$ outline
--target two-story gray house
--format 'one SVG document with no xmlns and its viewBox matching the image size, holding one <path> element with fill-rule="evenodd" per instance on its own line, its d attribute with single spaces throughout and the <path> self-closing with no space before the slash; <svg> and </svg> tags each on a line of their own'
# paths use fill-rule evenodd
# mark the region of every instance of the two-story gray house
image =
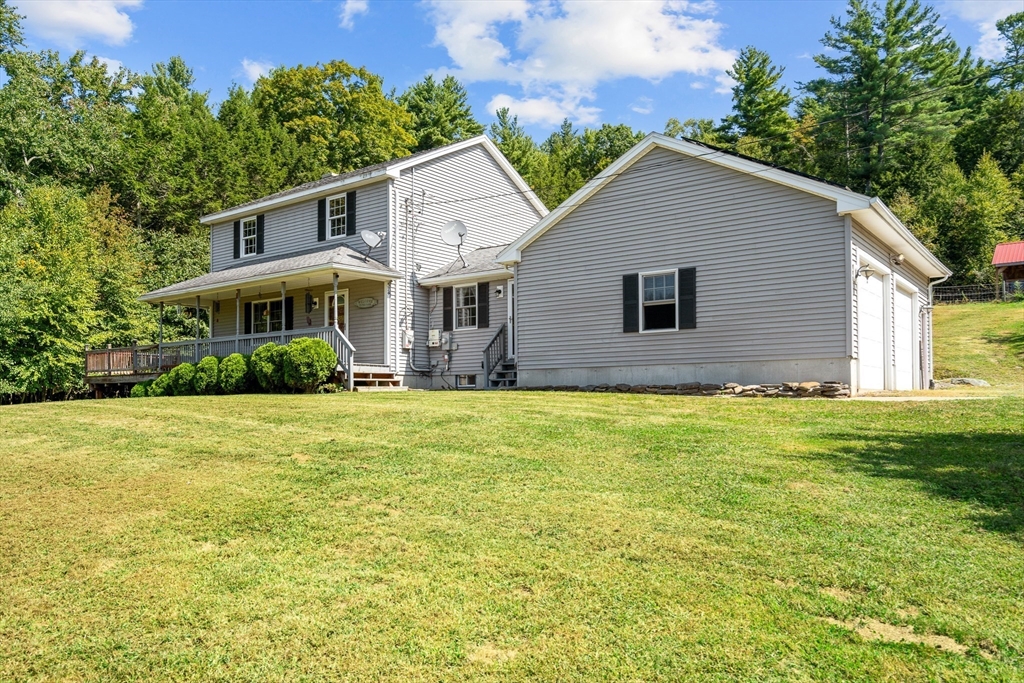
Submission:
<svg viewBox="0 0 1024 683">
<path fill-rule="evenodd" d="M 457 355 L 463 362 L 463 386 L 479 367 L 481 354 L 496 330 L 488 331 L 485 299 L 461 290 L 460 339 L 428 339 L 431 311 L 443 305 L 432 299 L 436 292 L 420 285 L 420 280 L 456 257 L 456 248 L 440 240 L 440 229 L 451 220 L 459 220 L 469 227 L 461 251 L 469 254 L 479 247 L 509 243 L 547 214 L 547 209 L 489 139 L 481 136 L 347 173 L 333 175 L 200 218 L 210 229 L 211 273 L 144 294 L 142 300 L 162 306 L 175 305 L 209 310 L 211 337 L 160 344 L 160 368 L 210 355 L 224 356 L 235 351 L 249 353 L 261 344 L 306 336 L 323 337 L 339 354 L 339 369 L 351 386 L 431 386 L 433 375 L 454 386 L 459 379 L 451 365 Z M 364 239 L 363 230 L 377 235 L 377 245 Z M 465 365 L 471 353 L 476 363 Z"/>
</svg>

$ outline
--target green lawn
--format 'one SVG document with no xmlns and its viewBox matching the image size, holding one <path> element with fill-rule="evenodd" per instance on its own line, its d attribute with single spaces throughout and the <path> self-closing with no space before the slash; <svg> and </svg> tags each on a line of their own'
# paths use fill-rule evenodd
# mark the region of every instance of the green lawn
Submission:
<svg viewBox="0 0 1024 683">
<path fill-rule="evenodd" d="M 0 680 L 667 680 L 1024 680 L 1024 399 L 889 403 L 494 392 L 171 398 L 72 402 L 0 408 Z M 861 624 L 898 636 L 946 636 L 946 647 L 871 640 L 851 630 Z"/>
<path fill-rule="evenodd" d="M 936 306 L 933 312 L 935 369 L 935 379 L 955 377 L 973 377 L 986 380 L 996 387 L 1017 392 L 1024 392 L 1024 302 L 1010 303 L 961 304 Z"/>
</svg>

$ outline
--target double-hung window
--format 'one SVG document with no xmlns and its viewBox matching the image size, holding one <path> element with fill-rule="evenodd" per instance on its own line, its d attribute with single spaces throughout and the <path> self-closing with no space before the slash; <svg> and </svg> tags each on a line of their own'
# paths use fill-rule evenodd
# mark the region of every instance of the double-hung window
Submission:
<svg viewBox="0 0 1024 683">
<path fill-rule="evenodd" d="M 477 327 L 477 285 L 461 287 L 454 287 L 455 299 L 455 329 L 473 329 Z"/>
<path fill-rule="evenodd" d="M 257 255 L 258 243 L 258 224 L 257 217 L 253 217 L 243 220 L 241 223 L 242 243 L 243 245 L 242 256 Z"/>
<path fill-rule="evenodd" d="M 282 331 L 283 326 L 282 303 L 280 299 L 267 301 L 255 302 L 252 305 L 252 334 L 269 333 Z"/>
<path fill-rule="evenodd" d="M 347 227 L 346 223 L 347 217 L 346 196 L 341 196 L 328 199 L 328 236 L 331 238 L 345 236 Z"/>
<path fill-rule="evenodd" d="M 677 329 L 676 303 L 676 274 L 674 270 L 669 272 L 642 274 L 642 331 L 656 330 Z"/>
</svg>

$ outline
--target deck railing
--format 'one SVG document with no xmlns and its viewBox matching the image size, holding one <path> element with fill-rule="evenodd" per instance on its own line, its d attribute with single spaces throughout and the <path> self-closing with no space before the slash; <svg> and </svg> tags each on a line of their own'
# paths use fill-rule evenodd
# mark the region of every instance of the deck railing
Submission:
<svg viewBox="0 0 1024 683">
<path fill-rule="evenodd" d="M 507 359 L 507 327 L 503 323 L 483 351 L 484 384 L 485 388 L 491 388 L 491 383 L 490 374 Z"/>
<path fill-rule="evenodd" d="M 347 337 L 335 326 L 261 334 L 165 342 L 154 345 L 99 349 L 87 349 L 85 353 L 85 369 L 87 379 L 124 377 L 157 374 L 167 371 L 185 362 L 196 363 L 208 356 L 224 357 L 233 353 L 251 354 L 257 348 L 271 342 L 283 344 L 299 338 L 319 338 L 328 343 L 336 353 L 338 360 L 337 369 L 345 374 L 348 390 L 352 389 L 355 348 Z"/>
</svg>

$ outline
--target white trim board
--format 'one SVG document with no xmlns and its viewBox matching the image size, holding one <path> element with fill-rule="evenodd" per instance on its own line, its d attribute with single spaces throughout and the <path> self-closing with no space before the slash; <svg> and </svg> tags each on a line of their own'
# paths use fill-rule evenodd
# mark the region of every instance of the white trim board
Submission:
<svg viewBox="0 0 1024 683">
<path fill-rule="evenodd" d="M 755 174 L 760 178 L 817 196 L 835 201 L 837 214 L 843 216 L 849 215 L 888 245 L 903 250 L 909 262 L 930 277 L 942 277 L 952 273 L 923 244 L 918 241 L 881 200 L 754 161 L 716 150 L 691 142 L 655 133 L 651 133 L 587 183 L 569 198 L 497 255 L 495 260 L 506 265 L 522 260 L 522 250 L 568 215 L 578 206 L 616 177 L 656 148 L 670 150 L 691 158 L 698 158 L 745 174 Z"/>
</svg>

